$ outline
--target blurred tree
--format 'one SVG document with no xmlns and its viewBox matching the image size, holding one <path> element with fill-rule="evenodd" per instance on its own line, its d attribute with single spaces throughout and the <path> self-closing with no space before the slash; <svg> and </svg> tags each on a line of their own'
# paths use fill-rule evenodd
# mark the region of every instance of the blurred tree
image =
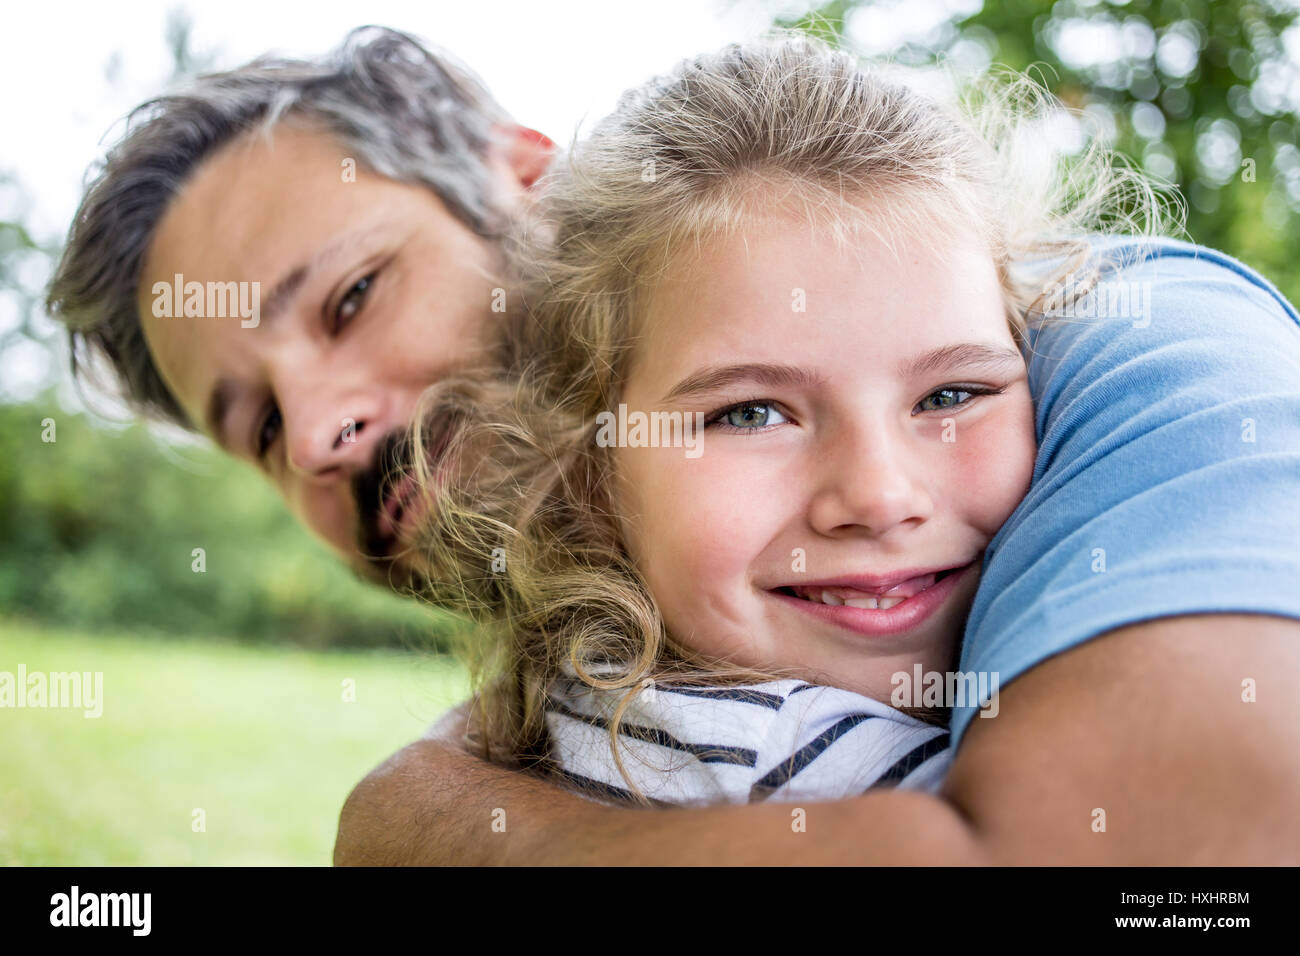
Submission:
<svg viewBox="0 0 1300 956">
<path fill-rule="evenodd" d="M 0 222 L 0 402 L 29 398 L 47 386 L 55 374 L 52 357 L 56 329 L 43 313 L 43 288 L 58 248 L 53 240 L 35 238 L 28 224 L 29 197 L 15 176 L 0 170 L 0 207 L 6 211 Z"/>
<path fill-rule="evenodd" d="M 1229 252 L 1263 272 L 1294 302 L 1300 302 L 1300 273 L 1292 268 L 1300 225 L 1300 151 L 1297 147 L 1300 66 L 1288 53 L 1282 35 L 1299 30 L 1297 5 L 1277 0 L 999 0 L 995 3 L 949 2 L 940 16 L 908 30 L 904 41 L 886 51 L 896 61 L 920 66 L 944 58 L 960 68 L 979 70 L 993 62 L 1032 72 L 1068 106 L 1089 112 L 1116 148 L 1155 175 L 1178 185 L 1188 200 L 1188 230 L 1193 240 Z M 903 4 L 900 0 L 830 0 L 799 13 L 778 15 L 775 22 L 866 53 L 881 53 L 875 31 L 884 21 L 932 14 L 936 5 Z"/>
<path fill-rule="evenodd" d="M 93 426 L 87 417 L 59 409 L 53 401 L 0 405 L 0 637 L 5 615 L 20 615 L 87 629 L 141 629 L 158 633 L 232 636 L 242 640 L 318 647 L 408 645 L 426 650 L 439 647 L 448 617 L 358 580 L 298 525 L 266 482 L 250 468 L 207 446 L 178 448 L 161 443 L 140 423 L 117 431 Z"/>
<path fill-rule="evenodd" d="M 30 197 L 16 175 L 0 170 L 0 401 L 28 400 L 56 383 L 64 372 L 54 357 L 67 354 L 60 348 L 65 334 L 45 316 L 43 307 L 44 289 L 60 251 L 60 239 L 50 236 L 35 237 L 29 224 Z M 164 40 L 172 61 L 167 85 L 177 86 L 187 78 L 211 68 L 219 57 L 215 51 L 196 52 L 193 45 L 192 18 L 183 7 L 170 9 L 164 27 Z M 111 86 L 118 85 L 123 58 L 116 52 L 109 55 L 104 67 L 105 81 Z"/>
<path fill-rule="evenodd" d="M 220 56 L 216 51 L 197 52 L 193 47 L 193 22 L 189 12 L 180 6 L 169 11 L 164 29 L 165 41 L 172 57 L 172 72 L 169 83 L 173 85 L 187 78 L 207 71 L 213 68 Z"/>
</svg>

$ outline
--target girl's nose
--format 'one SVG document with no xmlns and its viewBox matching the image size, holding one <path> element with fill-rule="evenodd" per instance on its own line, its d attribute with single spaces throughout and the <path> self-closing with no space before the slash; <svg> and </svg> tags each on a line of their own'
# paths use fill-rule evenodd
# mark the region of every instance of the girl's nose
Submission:
<svg viewBox="0 0 1300 956">
<path fill-rule="evenodd" d="M 815 531 L 826 536 L 865 535 L 878 537 L 905 523 L 921 524 L 933 514 L 934 506 L 929 484 L 930 475 L 922 457 L 906 446 L 906 438 L 860 429 L 838 435 L 814 456 L 809 485 L 813 490 L 809 503 L 808 520 Z"/>
</svg>

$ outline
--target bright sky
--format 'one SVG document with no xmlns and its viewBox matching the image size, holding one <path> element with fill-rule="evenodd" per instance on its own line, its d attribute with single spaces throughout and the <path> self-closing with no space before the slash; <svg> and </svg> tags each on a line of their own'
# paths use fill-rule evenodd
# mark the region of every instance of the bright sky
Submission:
<svg viewBox="0 0 1300 956">
<path fill-rule="evenodd" d="M 0 169 L 17 175 L 34 200 L 30 221 L 39 235 L 62 235 L 75 209 L 85 168 L 121 130 L 115 126 L 132 106 L 161 90 L 172 65 L 163 37 L 168 11 L 181 5 L 192 16 L 192 49 L 217 54 L 216 68 L 229 68 L 270 50 L 293 55 L 315 55 L 334 47 L 351 27 L 368 22 L 398 27 L 450 50 L 483 77 L 505 107 L 519 120 L 559 140 L 568 138 L 580 119 L 595 120 L 612 109 L 619 93 L 685 57 L 750 35 L 768 26 L 783 0 L 656 0 L 652 4 L 619 0 L 497 0 L 482 4 L 467 0 L 323 0 L 306 4 L 273 3 L 268 0 L 133 0 L 129 4 L 40 0 L 6 5 L 4 34 L 11 40 L 0 62 L 0 89 L 4 89 L 0 130 Z M 110 61 L 116 61 L 115 82 L 108 81 Z"/>
<path fill-rule="evenodd" d="M 779 14 L 803 12 L 813 0 L 493 0 L 316 0 L 310 3 L 253 0 L 19 0 L 6 6 L 4 33 L 9 42 L 0 63 L 0 171 L 15 174 L 32 198 L 29 222 L 40 238 L 61 237 L 74 211 L 86 167 L 120 131 L 119 123 L 131 107 L 162 90 L 172 63 L 163 38 L 168 12 L 184 8 L 192 22 L 192 49 L 216 55 L 215 68 L 229 68 L 270 50 L 307 57 L 333 48 L 351 27 L 368 22 L 398 27 L 448 49 L 479 73 L 513 116 L 560 141 L 567 140 L 580 120 L 592 121 L 611 111 L 620 92 L 670 68 L 678 59 L 759 33 Z M 863 52 L 879 52 L 906 38 L 918 38 L 955 15 L 977 11 L 981 0 L 882 0 L 856 12 L 848 31 Z M 14 215 L 12 192 L 0 190 L 0 219 Z M 1300 32 L 1289 37 L 1293 60 L 1300 60 Z"/>
</svg>

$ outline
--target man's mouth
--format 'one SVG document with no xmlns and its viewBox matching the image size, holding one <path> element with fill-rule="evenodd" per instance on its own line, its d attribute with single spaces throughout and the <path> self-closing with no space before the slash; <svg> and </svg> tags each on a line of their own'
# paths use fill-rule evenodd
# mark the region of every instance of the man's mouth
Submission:
<svg viewBox="0 0 1300 956">
<path fill-rule="evenodd" d="M 404 430 L 399 430 L 386 437 L 377 450 L 375 464 L 357 480 L 354 488 L 358 506 L 362 552 L 370 561 L 391 562 L 401 546 L 409 546 L 426 511 L 431 491 L 420 487 L 414 467 L 414 444 Z M 422 446 L 426 453 L 427 473 L 432 480 L 439 475 L 439 467 L 454 430 L 452 421 L 445 420 L 426 429 Z"/>
<path fill-rule="evenodd" d="M 424 511 L 417 502 L 415 508 L 411 508 L 411 500 L 416 491 L 416 482 L 414 474 L 407 474 L 397 480 L 383 501 L 378 516 L 377 527 L 381 535 L 386 539 L 399 540 L 409 527 Z"/>
<path fill-rule="evenodd" d="M 381 534 L 395 543 L 401 542 L 410 543 L 416 526 L 427 511 L 432 492 L 431 488 L 422 489 L 413 462 L 386 484 L 391 486 L 382 503 L 378 518 L 378 527 Z M 426 454 L 427 480 L 436 482 L 441 473 L 439 466 L 451 437 L 449 429 L 439 429 L 438 434 L 429 436 L 423 448 Z"/>
</svg>

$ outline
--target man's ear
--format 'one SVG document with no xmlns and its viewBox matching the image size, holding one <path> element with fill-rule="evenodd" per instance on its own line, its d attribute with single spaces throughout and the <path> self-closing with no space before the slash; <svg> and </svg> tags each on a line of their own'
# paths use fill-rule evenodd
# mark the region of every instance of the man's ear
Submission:
<svg viewBox="0 0 1300 956">
<path fill-rule="evenodd" d="M 531 188 L 547 169 L 554 157 L 557 147 L 551 139 L 537 130 L 515 124 L 511 125 L 498 125 L 495 129 L 494 158 L 508 169 L 512 179 L 524 190 Z"/>
</svg>

